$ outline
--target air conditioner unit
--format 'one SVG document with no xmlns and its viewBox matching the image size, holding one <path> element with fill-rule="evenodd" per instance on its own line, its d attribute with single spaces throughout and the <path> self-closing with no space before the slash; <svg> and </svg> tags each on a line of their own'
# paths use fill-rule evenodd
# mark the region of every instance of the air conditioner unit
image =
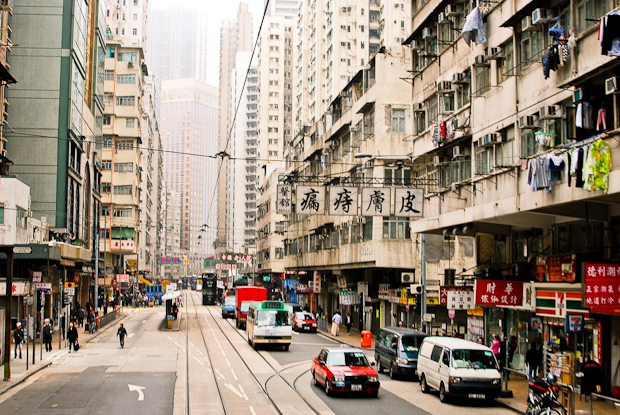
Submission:
<svg viewBox="0 0 620 415">
<path fill-rule="evenodd" d="M 415 274 L 412 272 L 402 272 L 401 275 L 401 282 L 404 283 L 412 284 L 415 280 Z"/>
<path fill-rule="evenodd" d="M 550 21 L 554 19 L 552 17 L 553 11 L 550 9 L 537 8 L 532 12 L 531 19 L 532 24 L 536 25 L 538 24 L 542 24 Z"/>
<path fill-rule="evenodd" d="M 437 81 L 436 83 L 437 91 L 440 91 L 451 90 L 451 82 L 449 81 Z"/>
<path fill-rule="evenodd" d="M 494 60 L 503 58 L 502 57 L 502 53 L 503 51 L 501 47 L 492 47 L 487 49 L 487 59 Z"/>
<path fill-rule="evenodd" d="M 341 10 L 341 12 L 345 13 L 346 11 L 347 13 L 347 8 L 346 7 L 342 7 Z"/>
<path fill-rule="evenodd" d="M 545 106 L 540 108 L 539 113 L 539 119 L 549 119 L 562 118 L 561 107 L 560 105 L 553 105 L 551 106 Z"/>
<path fill-rule="evenodd" d="M 534 116 L 522 116 L 520 117 L 519 118 L 518 125 L 520 129 L 532 129 L 536 127 L 535 122 L 536 120 Z"/>
<path fill-rule="evenodd" d="M 458 5 L 447 5 L 444 12 L 447 17 L 459 16 L 463 14 L 462 11 L 461 7 Z"/>
<path fill-rule="evenodd" d="M 413 111 L 416 112 L 423 112 L 425 111 L 425 107 L 424 103 L 414 103 L 413 106 Z"/>
<path fill-rule="evenodd" d="M 357 223 L 361 224 L 365 224 L 366 222 L 366 218 L 364 217 L 358 217 L 357 219 Z"/>
<path fill-rule="evenodd" d="M 134 66 L 134 62 L 130 61 L 128 63 L 128 68 L 133 68 Z"/>
<path fill-rule="evenodd" d="M 618 86 L 617 77 L 610 77 L 605 80 L 605 92 L 607 95 L 614 94 L 619 94 L 620 92 L 618 88 Z"/>
<path fill-rule="evenodd" d="M 422 37 L 426 39 L 427 38 L 437 37 L 436 36 L 436 29 L 432 27 L 427 27 L 422 30 Z"/>
<path fill-rule="evenodd" d="M 364 167 L 367 168 L 372 168 L 373 166 L 373 162 L 371 161 L 367 161 L 364 163 Z"/>
<path fill-rule="evenodd" d="M 412 40 L 410 46 L 412 50 L 423 50 L 424 48 L 424 44 L 418 40 Z"/>
<path fill-rule="evenodd" d="M 439 166 L 443 164 L 443 158 L 439 156 L 434 156 L 433 159 L 433 165 L 435 166 Z"/>
<path fill-rule="evenodd" d="M 410 287 L 410 293 L 413 294 L 421 294 L 423 290 L 423 286 L 420 284 L 411 284 Z"/>
<path fill-rule="evenodd" d="M 584 98 L 584 94 L 583 89 L 579 88 L 577 89 L 575 89 L 573 93 L 574 101 L 574 102 L 578 102 L 580 101 Z"/>
<path fill-rule="evenodd" d="M 447 20 L 444 13 L 439 13 L 438 18 L 438 23 L 441 24 L 449 23 L 449 20 Z"/>
<path fill-rule="evenodd" d="M 527 16 L 523 18 L 521 22 L 522 27 L 522 31 L 524 31 L 533 30 L 534 28 L 532 24 L 531 17 L 532 16 Z"/>
<path fill-rule="evenodd" d="M 486 62 L 486 58 L 485 55 L 479 55 L 475 57 L 474 67 L 475 66 L 486 66 L 489 64 Z"/>
<path fill-rule="evenodd" d="M 463 72 L 459 72 L 461 73 L 457 73 L 453 74 L 452 82 L 456 84 L 462 84 L 467 83 L 466 76 L 467 75 Z"/>
<path fill-rule="evenodd" d="M 489 140 L 488 145 L 500 143 L 504 140 L 501 133 L 490 133 L 489 136 Z"/>
<path fill-rule="evenodd" d="M 464 147 L 462 146 L 454 146 L 452 150 L 453 158 L 458 158 L 464 156 Z"/>
<path fill-rule="evenodd" d="M 342 41 L 341 44 L 341 46 L 346 46 L 346 42 Z"/>
</svg>

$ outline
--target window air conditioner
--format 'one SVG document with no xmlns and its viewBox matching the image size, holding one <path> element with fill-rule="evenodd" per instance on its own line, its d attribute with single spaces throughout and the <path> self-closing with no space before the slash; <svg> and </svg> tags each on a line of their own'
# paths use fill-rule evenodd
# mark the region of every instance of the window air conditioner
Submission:
<svg viewBox="0 0 620 415">
<path fill-rule="evenodd" d="M 425 111 L 425 107 L 423 103 L 414 103 L 413 106 L 413 111 L 416 112 L 423 112 Z"/>
<path fill-rule="evenodd" d="M 489 64 L 486 62 L 486 58 L 485 55 L 479 55 L 475 57 L 474 67 L 475 66 L 486 66 Z"/>
<path fill-rule="evenodd" d="M 433 159 L 433 165 L 435 166 L 439 166 L 443 164 L 443 158 L 439 156 L 434 156 Z"/>
<path fill-rule="evenodd" d="M 461 84 L 466 83 L 466 74 L 462 72 L 458 73 L 453 74 L 452 82 L 456 84 Z"/>
<path fill-rule="evenodd" d="M 453 149 L 453 158 L 458 158 L 464 155 L 464 150 L 463 146 L 454 146 Z"/>
<path fill-rule="evenodd" d="M 617 77 L 610 77 L 605 80 L 605 92 L 607 95 L 614 94 L 619 94 L 620 92 L 618 88 L 618 86 Z"/>
<path fill-rule="evenodd" d="M 436 83 L 437 91 L 440 91 L 451 90 L 451 82 L 449 81 L 437 81 Z"/>
<path fill-rule="evenodd" d="M 424 47 L 423 42 L 421 42 L 418 40 L 412 40 L 410 46 L 412 50 L 422 50 Z"/>
<path fill-rule="evenodd" d="M 459 5 L 447 5 L 444 12 L 447 17 L 451 17 L 463 15 L 462 10 Z"/>
<path fill-rule="evenodd" d="M 371 161 L 367 161 L 364 163 L 364 167 L 367 168 L 372 168 L 373 166 L 373 162 Z"/>
<path fill-rule="evenodd" d="M 503 58 L 502 57 L 502 53 L 503 51 L 501 47 L 492 47 L 487 49 L 487 59 L 494 60 Z"/>
<path fill-rule="evenodd" d="M 542 24 L 550 21 L 553 20 L 552 17 L 553 11 L 550 9 L 537 8 L 532 12 L 531 19 L 531 23 L 535 25 L 540 24 Z"/>
<path fill-rule="evenodd" d="M 447 20 L 444 13 L 442 12 L 443 13 L 439 13 L 438 18 L 438 23 L 441 24 L 449 23 L 449 20 Z"/>
<path fill-rule="evenodd" d="M 404 283 L 412 284 L 414 282 L 415 276 L 413 272 L 402 272 L 401 275 L 401 282 Z"/>
<path fill-rule="evenodd" d="M 562 114 L 561 107 L 560 105 L 551 105 L 553 106 L 549 106 L 541 107 L 539 111 L 539 119 L 549 119 L 562 118 Z"/>
<path fill-rule="evenodd" d="M 533 30 L 534 28 L 532 24 L 532 21 L 531 16 L 527 16 L 523 18 L 521 22 L 522 27 L 522 31 L 524 31 Z"/>
<path fill-rule="evenodd" d="M 533 116 L 523 116 L 519 117 L 518 125 L 520 129 L 530 129 L 535 128 L 535 117 Z"/>
<path fill-rule="evenodd" d="M 426 39 L 427 38 L 429 38 L 436 37 L 436 33 L 435 28 L 431 27 L 426 27 L 428 28 L 424 28 L 422 32 L 422 37 Z"/>
</svg>

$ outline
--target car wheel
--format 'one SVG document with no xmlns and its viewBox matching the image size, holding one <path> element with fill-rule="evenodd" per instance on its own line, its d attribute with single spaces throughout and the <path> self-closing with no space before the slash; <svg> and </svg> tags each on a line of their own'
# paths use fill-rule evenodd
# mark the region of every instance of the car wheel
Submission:
<svg viewBox="0 0 620 415">
<path fill-rule="evenodd" d="M 429 392 L 429 388 L 426 381 L 425 376 L 426 375 L 422 375 L 420 381 L 420 386 L 421 392 L 426 394 L 427 393 Z"/>
<path fill-rule="evenodd" d="M 440 400 L 442 403 L 446 403 L 448 400 L 448 395 L 446 391 L 445 392 L 445 387 L 443 383 L 441 383 L 439 390 L 439 396 Z"/>
<path fill-rule="evenodd" d="M 332 393 L 329 387 L 329 382 L 326 378 L 325 380 L 325 394 L 328 396 L 330 396 Z"/>
<path fill-rule="evenodd" d="M 389 373 L 390 378 L 393 379 L 396 377 L 396 374 L 394 370 L 393 364 L 390 364 Z"/>
<path fill-rule="evenodd" d="M 253 347 L 255 351 L 258 351 L 258 343 L 257 345 L 254 341 L 253 343 Z"/>
<path fill-rule="evenodd" d="M 318 379 L 317 381 L 316 374 L 314 373 L 312 373 L 312 384 L 317 387 L 319 386 Z"/>
<path fill-rule="evenodd" d="M 373 391 L 375 392 L 370 392 L 370 396 L 374 398 L 378 397 L 378 391 Z"/>
<path fill-rule="evenodd" d="M 290 344 L 289 346 L 288 344 L 284 346 L 284 350 L 287 351 L 289 350 Z"/>
<path fill-rule="evenodd" d="M 381 363 L 380 357 L 376 356 L 375 355 L 375 359 L 377 366 L 377 372 L 382 373 L 383 373 L 384 369 Z"/>
</svg>

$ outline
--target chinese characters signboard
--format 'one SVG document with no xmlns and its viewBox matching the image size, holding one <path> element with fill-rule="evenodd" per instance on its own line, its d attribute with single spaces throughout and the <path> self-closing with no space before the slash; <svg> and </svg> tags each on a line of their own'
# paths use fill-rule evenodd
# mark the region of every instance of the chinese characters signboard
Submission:
<svg viewBox="0 0 620 415">
<path fill-rule="evenodd" d="M 320 293 L 321 291 L 321 275 L 319 271 L 314 271 L 313 280 L 313 292 L 316 293 Z"/>
<path fill-rule="evenodd" d="M 575 282 L 575 255 L 554 255 L 547 258 L 546 263 L 548 270 L 548 282 Z"/>
<path fill-rule="evenodd" d="M 447 308 L 457 310 L 467 310 L 475 308 L 474 299 L 474 295 L 473 291 L 458 291 L 452 290 L 448 291 L 447 300 Z"/>
<path fill-rule="evenodd" d="M 323 214 L 325 210 L 325 186 L 296 186 L 296 214 Z"/>
<path fill-rule="evenodd" d="M 589 307 L 615 307 L 620 306 L 620 264 L 599 264 L 585 263 L 585 304 Z"/>
<path fill-rule="evenodd" d="M 345 187 L 333 186 L 329 188 L 329 215 L 358 215 L 358 187 Z"/>
<path fill-rule="evenodd" d="M 423 214 L 423 189 L 395 188 L 395 209 L 394 213 L 396 216 L 409 217 L 421 217 Z"/>
<path fill-rule="evenodd" d="M 497 306 L 510 306 L 521 305 L 523 301 L 523 282 L 517 281 L 487 280 L 475 280 L 475 301 L 477 305 L 488 306 L 494 305 Z"/>
<path fill-rule="evenodd" d="M 292 209 L 292 189 L 291 185 L 278 185 L 277 187 L 276 208 L 276 212 L 282 214 L 290 214 Z"/>
<path fill-rule="evenodd" d="M 473 293 L 473 287 L 469 286 L 441 286 L 440 289 L 440 304 L 447 304 L 447 301 L 448 295 L 452 293 L 449 291 L 469 291 Z"/>
<path fill-rule="evenodd" d="M 391 188 L 371 187 L 373 188 L 362 188 L 362 216 L 385 216 L 390 215 L 391 199 Z"/>
</svg>

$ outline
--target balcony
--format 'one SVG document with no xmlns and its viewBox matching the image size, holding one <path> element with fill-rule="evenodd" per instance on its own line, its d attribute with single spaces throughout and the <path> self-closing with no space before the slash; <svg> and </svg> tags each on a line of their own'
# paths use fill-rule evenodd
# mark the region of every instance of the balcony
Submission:
<svg viewBox="0 0 620 415">
<path fill-rule="evenodd" d="M 7 11 L 12 11 L 13 9 L 13 0 L 0 0 L 0 4 L 2 8 L 2 10 Z"/>
</svg>

